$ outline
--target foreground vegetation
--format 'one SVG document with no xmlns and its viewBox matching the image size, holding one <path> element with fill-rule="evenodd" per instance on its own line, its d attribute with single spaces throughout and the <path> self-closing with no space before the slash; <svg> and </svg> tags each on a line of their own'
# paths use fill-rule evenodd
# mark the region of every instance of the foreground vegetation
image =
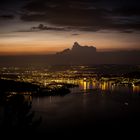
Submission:
<svg viewBox="0 0 140 140">
<path fill-rule="evenodd" d="M 72 84 L 60 83 L 51 83 L 45 87 L 39 86 L 39 85 L 26 82 L 23 82 L 11 80 L 0 79 L 0 97 L 5 96 L 7 96 L 19 93 L 22 94 L 29 94 L 35 96 L 49 96 L 62 95 L 62 96 L 66 94 L 70 93 L 70 88 L 77 86 L 77 85 Z"/>
</svg>

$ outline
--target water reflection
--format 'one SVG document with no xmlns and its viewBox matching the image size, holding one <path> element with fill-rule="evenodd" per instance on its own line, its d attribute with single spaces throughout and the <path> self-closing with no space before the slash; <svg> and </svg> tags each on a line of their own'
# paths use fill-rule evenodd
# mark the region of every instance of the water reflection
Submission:
<svg viewBox="0 0 140 140">
<path fill-rule="evenodd" d="M 101 81 L 94 79 L 87 80 L 83 79 L 79 79 L 77 80 L 72 80 L 70 81 L 69 79 L 69 83 L 77 84 L 80 86 L 78 87 L 77 87 L 71 90 L 74 94 L 74 92 L 78 92 L 82 91 L 85 92 L 89 92 L 89 90 L 100 89 L 102 91 L 114 91 L 123 90 L 128 91 L 128 90 L 134 93 L 140 93 L 140 86 L 128 85 L 127 84 L 121 85 L 115 84 L 115 81 Z M 65 82 L 67 83 L 66 79 L 65 81 L 61 80 L 61 82 Z"/>
<path fill-rule="evenodd" d="M 130 114 L 134 114 L 134 117 L 140 114 L 138 107 L 140 104 L 140 98 L 139 94 L 131 94 L 140 92 L 140 86 L 117 85 L 113 80 L 108 81 L 108 80 L 103 81 L 98 80 L 94 78 L 92 79 L 83 79 L 68 80 L 58 80 L 55 82 L 63 82 L 75 84 L 79 84 L 79 87 L 75 87 L 71 89 L 72 92 L 62 97 L 58 96 L 53 96 L 33 98 L 33 108 L 36 112 L 42 116 L 43 123 L 41 127 L 45 130 L 53 132 L 64 129 L 63 131 L 68 129 L 72 130 L 71 127 L 74 129 L 77 128 L 81 130 L 88 129 L 88 126 L 94 126 L 95 128 L 101 125 L 101 128 L 105 126 L 100 124 L 105 123 L 110 124 L 114 127 L 128 124 L 129 126 L 130 122 L 126 120 L 130 117 L 130 120 L 134 118 Z M 121 121 L 118 119 L 122 119 Z M 134 109 L 136 112 L 135 114 Z M 126 123 L 121 122 L 127 122 Z"/>
<path fill-rule="evenodd" d="M 140 93 L 140 86 L 133 86 L 133 92 L 136 93 Z"/>
<path fill-rule="evenodd" d="M 68 129 L 72 130 L 76 128 L 77 127 L 81 130 L 88 129 L 89 127 L 87 126 L 94 126 L 94 128 L 98 127 L 98 124 L 102 126 L 101 127 L 101 128 L 105 126 L 100 124 L 105 123 L 112 123 L 113 126 L 116 127 L 116 125 L 125 125 L 124 121 L 125 123 L 129 125 L 131 123 L 127 120 L 130 116 L 130 120 L 135 118 L 140 112 L 139 110 L 140 102 L 140 98 L 139 96 L 135 96 L 136 94 L 132 97 L 133 86 L 129 88 L 124 86 L 118 88 L 117 86 L 113 86 L 114 88 L 111 93 L 112 94 L 107 94 L 110 92 L 105 90 L 111 84 L 103 83 L 101 85 L 105 91 L 98 90 L 94 90 L 89 92 L 79 92 L 79 94 L 72 93 L 67 95 L 63 97 L 58 96 L 54 96 L 39 98 L 41 97 L 35 98 L 33 98 L 33 109 L 40 114 L 43 118 L 43 125 L 42 127 L 48 130 L 49 129 L 52 133 L 56 128 L 56 131 L 63 129 L 63 131 Z M 88 87 L 85 81 L 83 81 L 83 90 L 84 88 L 84 84 Z M 129 115 L 132 114 L 133 116 Z M 122 121 L 119 120 L 122 119 Z M 85 125 L 86 127 L 83 126 Z M 70 128 L 72 127 L 73 129 Z"/>
<path fill-rule="evenodd" d="M 135 86 L 123 85 L 119 85 L 115 84 L 117 85 L 113 84 L 116 82 L 110 81 L 99 81 L 95 79 L 91 80 L 87 81 L 89 80 L 79 79 L 81 80 L 76 80 L 75 83 L 79 85 L 78 89 L 77 90 L 73 90 L 73 92 L 77 92 L 79 88 L 79 91 L 84 91 L 84 92 L 88 91 L 92 89 L 99 89 L 103 91 L 111 91 L 120 90 L 124 90 L 124 88 L 127 92 L 128 90 L 134 93 L 140 93 L 140 86 Z"/>
</svg>

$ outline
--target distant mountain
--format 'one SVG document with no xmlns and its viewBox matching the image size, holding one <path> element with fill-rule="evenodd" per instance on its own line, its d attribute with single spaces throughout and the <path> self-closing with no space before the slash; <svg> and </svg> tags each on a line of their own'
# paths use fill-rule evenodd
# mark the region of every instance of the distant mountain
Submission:
<svg viewBox="0 0 140 140">
<path fill-rule="evenodd" d="M 79 43 L 75 41 L 71 49 L 69 49 L 69 48 L 55 54 L 45 55 L 39 55 L 15 56 L 0 56 L 0 66 L 37 66 L 56 65 L 85 65 L 104 64 L 140 64 L 140 51 L 136 50 L 132 51 L 128 51 L 108 52 L 100 52 L 96 51 L 96 47 L 92 46 L 85 46 L 79 45 Z"/>
<path fill-rule="evenodd" d="M 96 53 L 96 47 L 90 46 L 83 46 L 79 45 L 79 43 L 78 42 L 74 42 L 74 44 L 72 48 L 73 49 L 69 49 L 69 48 L 55 54 L 82 54 L 91 53 L 89 54 L 93 53 Z"/>
<path fill-rule="evenodd" d="M 96 47 L 92 46 L 83 46 L 78 43 L 79 42 L 74 42 L 74 43 L 71 49 L 69 49 L 69 48 L 55 54 L 54 58 L 57 58 L 57 64 L 61 64 L 80 65 L 82 64 L 83 65 L 102 64 L 140 64 L 140 51 L 122 51 L 114 52 L 116 51 L 108 52 L 98 52 L 96 51 Z"/>
</svg>

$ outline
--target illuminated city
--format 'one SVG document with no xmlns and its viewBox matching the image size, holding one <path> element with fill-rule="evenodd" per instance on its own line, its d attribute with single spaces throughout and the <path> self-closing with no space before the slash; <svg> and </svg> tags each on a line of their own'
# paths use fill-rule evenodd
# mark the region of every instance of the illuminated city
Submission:
<svg viewBox="0 0 140 140">
<path fill-rule="evenodd" d="M 0 3 L 0 133 L 0 137 L 5 139 L 9 138 L 14 140 L 18 135 L 18 139 L 23 138 L 36 140 L 39 133 L 39 139 L 49 139 L 53 139 L 53 135 L 58 139 L 64 138 L 66 139 L 93 139 L 101 137 L 108 140 L 108 135 L 113 140 L 118 136 L 118 140 L 130 138 L 129 135 L 132 135 L 132 139 L 139 139 L 140 115 L 140 1 L 136 0 L 1 0 Z M 122 133 L 126 137 L 122 138 Z"/>
<path fill-rule="evenodd" d="M 127 88 L 131 90 L 131 92 L 138 93 L 140 92 L 140 78 L 128 77 L 127 78 L 123 73 L 121 77 L 119 73 L 117 76 L 117 73 L 106 76 L 105 74 L 98 74 L 97 68 L 96 66 L 92 67 L 88 66 L 72 66 L 68 69 L 67 66 L 61 66 L 57 68 L 61 69 L 57 71 L 55 67 L 51 66 L 47 67 L 38 69 L 32 68 L 28 68 L 8 67 L 9 68 L 4 67 L 0 68 L 0 71 L 1 79 L 6 79 L 24 82 L 33 83 L 42 87 L 46 87 L 49 85 L 54 83 L 55 87 L 57 82 L 58 85 L 64 83 L 69 84 L 73 84 L 78 86 L 73 88 L 72 87 L 71 92 L 88 92 L 97 89 L 103 91 L 111 91 L 119 89 L 123 88 L 121 87 Z M 139 66 L 137 66 L 138 71 L 139 70 Z"/>
</svg>

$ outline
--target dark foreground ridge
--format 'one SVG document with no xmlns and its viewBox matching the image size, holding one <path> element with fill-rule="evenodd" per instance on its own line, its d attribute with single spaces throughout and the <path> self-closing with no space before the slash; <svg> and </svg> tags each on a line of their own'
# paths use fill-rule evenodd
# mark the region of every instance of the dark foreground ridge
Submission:
<svg viewBox="0 0 140 140">
<path fill-rule="evenodd" d="M 4 98 L 3 97 L 3 96 L 6 97 L 10 95 L 17 94 L 19 93 L 24 95 L 28 94 L 26 95 L 39 96 L 53 96 L 58 95 L 62 96 L 67 94 L 70 93 L 69 87 L 70 88 L 77 86 L 78 85 L 63 83 L 59 83 L 53 82 L 47 85 L 46 87 L 31 83 L 18 81 L 2 79 L 0 79 L 0 86 L 1 84 L 0 93 L 0 97 Z"/>
</svg>

